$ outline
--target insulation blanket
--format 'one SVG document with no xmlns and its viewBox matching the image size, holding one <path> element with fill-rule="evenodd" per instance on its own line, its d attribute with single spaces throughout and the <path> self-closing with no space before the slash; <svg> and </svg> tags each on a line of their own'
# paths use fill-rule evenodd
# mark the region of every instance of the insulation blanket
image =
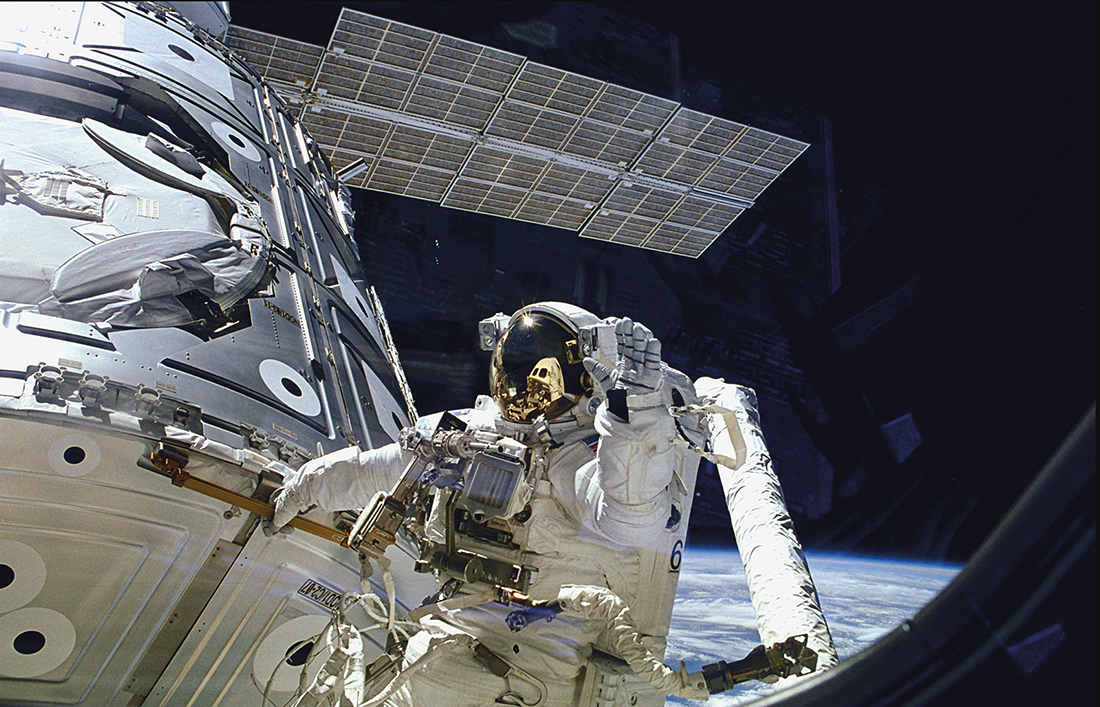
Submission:
<svg viewBox="0 0 1100 707">
<path fill-rule="evenodd" d="M 736 468 L 719 465 L 718 470 L 745 572 L 762 642 L 767 647 L 795 635 L 808 634 L 808 647 L 818 653 L 818 670 L 830 668 L 838 663 L 836 653 L 801 546 L 796 535 L 760 426 L 756 395 L 751 389 L 701 377 L 695 384 L 702 403 L 719 406 L 729 411 L 724 415 L 709 415 L 714 453 L 736 460 Z"/>
</svg>

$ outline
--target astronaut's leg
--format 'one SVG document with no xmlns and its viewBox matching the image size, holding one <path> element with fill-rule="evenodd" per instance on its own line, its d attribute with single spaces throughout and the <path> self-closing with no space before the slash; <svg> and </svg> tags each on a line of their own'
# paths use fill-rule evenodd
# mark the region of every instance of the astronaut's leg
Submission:
<svg viewBox="0 0 1100 707">
<path fill-rule="evenodd" d="M 694 384 L 702 404 L 724 409 L 726 413 L 710 413 L 711 441 L 715 454 L 736 460 L 735 468 L 718 467 L 740 555 L 744 565 L 762 642 L 768 646 L 799 634 L 808 634 L 808 646 L 818 654 L 818 670 L 837 664 L 836 653 L 801 546 L 796 535 L 761 429 L 756 395 L 752 389 L 702 377 Z"/>
</svg>

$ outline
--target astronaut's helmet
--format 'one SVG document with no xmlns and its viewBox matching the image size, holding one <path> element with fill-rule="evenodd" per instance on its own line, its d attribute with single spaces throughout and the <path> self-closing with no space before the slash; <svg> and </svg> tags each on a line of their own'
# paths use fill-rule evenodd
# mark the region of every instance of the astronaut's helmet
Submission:
<svg viewBox="0 0 1100 707">
<path fill-rule="evenodd" d="M 592 383 L 583 366 L 578 340 L 578 327 L 599 322 L 598 318 L 585 310 L 563 303 L 547 302 L 524 307 L 510 317 L 493 350 L 490 366 L 490 389 L 503 417 L 512 422 L 529 422 L 544 414 L 547 420 L 554 420 L 569 411 L 583 398 L 592 393 Z"/>
</svg>

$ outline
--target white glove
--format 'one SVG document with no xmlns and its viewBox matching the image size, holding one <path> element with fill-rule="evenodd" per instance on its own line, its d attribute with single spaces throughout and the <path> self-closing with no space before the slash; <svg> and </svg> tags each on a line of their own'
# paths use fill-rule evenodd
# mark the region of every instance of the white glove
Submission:
<svg viewBox="0 0 1100 707">
<path fill-rule="evenodd" d="M 609 410 L 625 421 L 629 417 L 624 414 L 627 396 L 641 402 L 639 398 L 657 392 L 663 381 L 663 370 L 661 359 L 661 343 L 647 327 L 625 318 L 616 322 L 616 366 L 612 371 L 592 357 L 585 358 L 583 363 L 593 380 L 598 395 L 608 401 Z M 653 407 L 643 402 L 635 407 Z M 626 391 L 617 395 L 611 391 Z"/>
<path fill-rule="evenodd" d="M 262 525 L 265 535 L 271 536 L 280 531 L 289 532 L 291 528 L 284 528 L 298 513 L 308 511 L 312 504 L 308 491 L 302 481 L 304 475 L 300 469 L 291 473 L 284 478 L 284 484 L 272 494 L 272 501 L 275 507 L 274 517 L 269 521 L 265 520 Z"/>
</svg>

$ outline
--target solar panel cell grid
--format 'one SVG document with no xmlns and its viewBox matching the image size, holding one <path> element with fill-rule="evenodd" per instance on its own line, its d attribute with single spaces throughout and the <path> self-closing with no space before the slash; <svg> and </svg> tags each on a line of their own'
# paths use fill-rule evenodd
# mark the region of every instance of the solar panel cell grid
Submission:
<svg viewBox="0 0 1100 707">
<path fill-rule="evenodd" d="M 424 69 L 425 73 L 487 90 L 499 94 L 503 94 L 522 64 L 522 58 L 517 56 L 444 35 L 439 35 L 439 39 Z"/>
<path fill-rule="evenodd" d="M 450 137 L 407 126 L 396 126 L 386 147 L 385 157 L 389 159 L 403 161 L 449 171 L 456 172 L 469 150 L 469 145 Z"/>
<path fill-rule="evenodd" d="M 698 183 L 700 187 L 743 198 L 751 201 L 758 197 L 761 192 L 778 176 L 777 172 L 743 164 L 726 158 L 719 161 L 705 178 Z"/>
<path fill-rule="evenodd" d="M 651 144 L 637 163 L 637 167 L 645 174 L 671 180 L 682 184 L 695 185 L 717 161 L 716 157 L 702 152 L 658 141 Z"/>
<path fill-rule="evenodd" d="M 338 169 L 362 155 L 369 167 L 350 184 L 435 201 L 447 206 L 582 231 L 583 236 L 697 257 L 808 147 L 806 143 L 733 121 L 682 108 L 674 101 L 534 62 L 501 50 L 344 8 L 327 49 L 232 26 L 228 44 L 303 109 L 302 123 L 330 153 Z"/>
<path fill-rule="evenodd" d="M 521 71 L 508 95 L 511 99 L 537 106 L 543 106 L 573 115 L 583 115 L 587 110 L 602 87 L 603 82 L 536 63 L 528 62 Z"/>
<path fill-rule="evenodd" d="M 614 183 L 603 174 L 557 163 L 551 163 L 546 170 L 538 186 L 540 191 L 552 194 L 558 194 L 588 204 L 597 204 L 607 195 Z"/>
<path fill-rule="evenodd" d="M 562 148 L 564 152 L 611 164 L 624 168 L 632 164 L 648 143 L 648 137 L 635 132 L 618 128 L 608 124 L 584 119 L 567 140 Z"/>
<path fill-rule="evenodd" d="M 244 28 L 231 27 L 227 39 L 227 45 L 243 57 L 245 62 L 267 79 L 291 86 L 299 85 L 307 86 L 311 83 L 324 50 L 319 46 L 280 37 Z"/>
<path fill-rule="evenodd" d="M 383 19 L 344 8 L 328 45 L 329 51 L 336 51 L 367 60 L 373 60 L 389 22 Z"/>
<path fill-rule="evenodd" d="M 371 189 L 434 201 L 440 200 L 453 179 L 453 172 L 440 170 L 425 166 L 389 159 L 381 159 L 371 174 L 366 186 Z"/>
<path fill-rule="evenodd" d="M 472 178 L 491 183 L 497 183 L 521 189 L 532 189 L 535 185 L 546 165 L 546 161 L 480 145 L 473 152 L 464 174 Z"/>
<path fill-rule="evenodd" d="M 391 23 L 387 29 L 379 45 L 373 60 L 380 63 L 412 71 L 419 70 L 426 54 L 435 36 L 433 33 L 413 27 Z"/>
<path fill-rule="evenodd" d="M 522 204 L 513 217 L 520 220 L 574 230 L 580 227 L 591 211 L 583 202 L 553 194 L 544 193 L 532 193 Z"/>
<path fill-rule="evenodd" d="M 385 121 L 362 116 L 350 115 L 323 109 L 319 112 L 307 111 L 302 118 L 302 122 L 314 137 L 323 145 L 328 145 L 341 150 L 351 151 L 360 154 L 377 154 L 393 124 Z"/>
<path fill-rule="evenodd" d="M 551 150 L 559 149 L 574 129 L 578 121 L 575 117 L 512 100 L 506 99 L 486 129 L 487 134 L 497 136 Z"/>
<path fill-rule="evenodd" d="M 421 75 L 406 106 L 406 110 L 410 113 L 472 129 L 479 130 L 486 125 L 499 100 L 499 95 L 473 87 L 466 86 L 442 79 Z"/>
</svg>

